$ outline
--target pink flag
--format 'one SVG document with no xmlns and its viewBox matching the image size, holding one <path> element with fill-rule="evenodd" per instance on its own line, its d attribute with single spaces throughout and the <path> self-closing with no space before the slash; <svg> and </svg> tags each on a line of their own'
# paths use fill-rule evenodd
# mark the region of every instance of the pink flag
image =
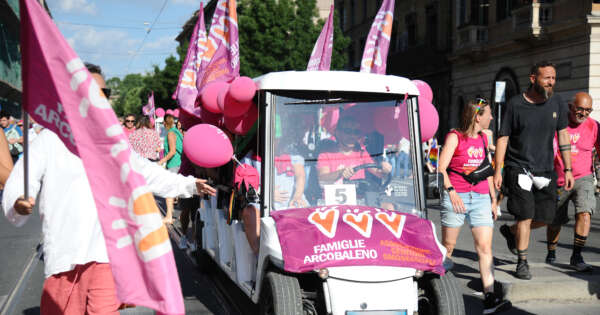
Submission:
<svg viewBox="0 0 600 315">
<path fill-rule="evenodd" d="M 154 118 L 155 110 L 154 94 L 152 90 L 151 93 L 151 94 L 148 99 L 148 103 L 147 104 L 143 106 L 142 110 L 144 115 L 151 117 L 149 118 Z"/>
<path fill-rule="evenodd" d="M 197 87 L 200 92 L 202 87 L 208 83 L 217 80 L 230 82 L 239 75 L 240 66 L 239 59 L 238 26 L 237 21 L 236 0 L 219 0 L 216 6 L 212 21 L 207 43 L 207 52 L 203 54 L 201 74 L 198 74 Z"/>
<path fill-rule="evenodd" d="M 334 7 L 332 4 L 330 11 L 329 17 L 324 25 L 319 37 L 314 47 L 307 67 L 307 71 L 326 71 L 330 70 L 331 59 L 333 43 L 333 36 L 334 32 L 333 21 Z"/>
<path fill-rule="evenodd" d="M 184 314 L 182 295 L 169 237 L 151 193 L 146 186 L 144 177 L 137 172 L 136 160 L 132 158 L 127 139 L 112 108 L 84 64 L 70 47 L 44 9 L 34 0 L 20 0 L 23 95 L 23 107 L 39 123 L 58 134 L 69 150 L 80 157 L 83 162 L 94 197 L 105 240 L 119 300 L 124 303 L 146 306 L 167 314 Z"/>
<path fill-rule="evenodd" d="M 375 18 L 367 38 L 361 62 L 360 72 L 367 72 L 381 74 L 386 74 L 386 64 L 392 29 L 394 10 L 394 0 L 384 0 Z"/>
<path fill-rule="evenodd" d="M 203 54 L 207 51 L 207 38 L 204 19 L 203 3 L 201 2 L 198 13 L 199 17 L 193 31 L 186 57 L 182 66 L 178 83 L 177 88 L 172 97 L 174 99 L 176 99 L 180 107 L 192 114 L 199 117 L 200 108 L 194 109 L 195 100 L 198 94 L 197 83 L 198 75 L 201 69 L 202 59 Z"/>
</svg>

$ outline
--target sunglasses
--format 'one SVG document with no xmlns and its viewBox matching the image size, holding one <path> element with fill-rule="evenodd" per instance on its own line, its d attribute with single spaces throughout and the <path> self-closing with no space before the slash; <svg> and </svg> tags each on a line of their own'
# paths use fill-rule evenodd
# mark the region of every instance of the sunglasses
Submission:
<svg viewBox="0 0 600 315">
<path fill-rule="evenodd" d="M 106 98 L 109 98 L 111 94 L 111 89 L 109 88 L 101 88 L 102 91 Z"/>
<path fill-rule="evenodd" d="M 136 121 L 134 120 L 125 120 L 125 122 L 129 122 L 133 123 Z"/>
<path fill-rule="evenodd" d="M 477 104 L 475 110 L 475 114 L 477 114 L 481 109 L 483 104 L 484 105 L 489 105 L 488 101 L 486 99 L 482 98 L 476 98 L 475 101 Z"/>
<path fill-rule="evenodd" d="M 576 107 L 575 108 L 576 112 L 580 112 L 584 113 L 589 114 L 593 111 L 593 108 L 583 108 L 578 106 Z M 572 105 L 574 104 L 569 104 Z"/>
</svg>

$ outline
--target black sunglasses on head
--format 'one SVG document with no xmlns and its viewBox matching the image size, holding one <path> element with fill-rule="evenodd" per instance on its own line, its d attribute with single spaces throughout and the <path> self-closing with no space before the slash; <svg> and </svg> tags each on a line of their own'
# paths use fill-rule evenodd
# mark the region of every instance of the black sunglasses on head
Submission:
<svg viewBox="0 0 600 315">
<path fill-rule="evenodd" d="M 111 89 L 109 88 L 101 88 L 101 89 L 103 93 L 107 99 L 110 97 L 111 93 Z"/>
</svg>

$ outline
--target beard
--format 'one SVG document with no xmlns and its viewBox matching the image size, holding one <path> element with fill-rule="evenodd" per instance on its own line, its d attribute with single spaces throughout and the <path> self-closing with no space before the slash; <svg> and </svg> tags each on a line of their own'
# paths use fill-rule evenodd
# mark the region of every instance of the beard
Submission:
<svg viewBox="0 0 600 315">
<path fill-rule="evenodd" d="M 539 94 L 543 96 L 546 100 L 550 98 L 553 94 L 553 87 L 549 87 L 551 88 L 548 90 L 538 83 L 538 81 L 536 80 L 533 85 L 533 89 Z"/>
</svg>

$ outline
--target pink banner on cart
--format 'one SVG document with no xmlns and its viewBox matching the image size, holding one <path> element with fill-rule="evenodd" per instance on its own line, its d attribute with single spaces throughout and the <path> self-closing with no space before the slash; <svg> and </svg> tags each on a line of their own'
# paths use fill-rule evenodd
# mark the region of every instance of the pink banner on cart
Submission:
<svg viewBox="0 0 600 315">
<path fill-rule="evenodd" d="M 307 67 L 307 71 L 329 71 L 330 69 L 332 51 L 333 43 L 333 36 L 334 32 L 333 21 L 334 7 L 332 4 L 330 11 L 329 17 L 325 23 L 318 39 L 314 47 Z"/>
<path fill-rule="evenodd" d="M 198 13 L 198 19 L 195 25 L 190 41 L 187 53 L 180 73 L 179 80 L 176 90 L 173 95 L 172 98 L 177 100 L 178 104 L 182 109 L 195 116 L 200 118 L 200 112 L 201 108 L 194 108 L 197 95 L 198 97 L 197 81 L 201 71 L 203 56 L 207 50 L 207 38 L 204 17 L 204 10 L 202 1 Z"/>
<path fill-rule="evenodd" d="M 80 58 L 74 52 L 42 6 L 36 0 L 20 0 L 23 91 L 23 107 L 39 123 L 57 134 L 69 150 L 81 158 L 90 184 L 103 233 L 119 300 L 124 303 L 145 306 L 157 310 L 159 314 L 185 314 L 181 289 L 170 241 L 152 194 L 146 185 L 145 179 L 138 171 L 137 159 L 133 158 L 127 138 L 110 104 Z"/>
<path fill-rule="evenodd" d="M 284 210 L 270 213 L 275 221 L 282 250 L 285 270 L 291 272 L 303 272 L 327 267 L 346 266 L 361 266 L 370 265 L 407 267 L 444 274 L 442 263 L 446 251 L 437 240 L 432 222 L 413 215 L 364 206 L 350 206 L 338 205 L 331 206 Z"/>
<path fill-rule="evenodd" d="M 394 11 L 394 0 L 384 0 L 374 20 L 367 38 L 361 62 L 360 72 L 365 72 L 381 74 L 386 74 L 386 65 L 392 30 Z"/>
<path fill-rule="evenodd" d="M 218 0 L 213 17 L 207 43 L 207 51 L 203 54 L 202 61 L 202 68 L 197 79 L 197 89 L 201 92 L 203 86 L 213 81 L 222 81 L 231 82 L 234 78 L 239 77 L 240 66 L 239 59 L 238 20 L 237 21 L 236 0 Z"/>
</svg>

